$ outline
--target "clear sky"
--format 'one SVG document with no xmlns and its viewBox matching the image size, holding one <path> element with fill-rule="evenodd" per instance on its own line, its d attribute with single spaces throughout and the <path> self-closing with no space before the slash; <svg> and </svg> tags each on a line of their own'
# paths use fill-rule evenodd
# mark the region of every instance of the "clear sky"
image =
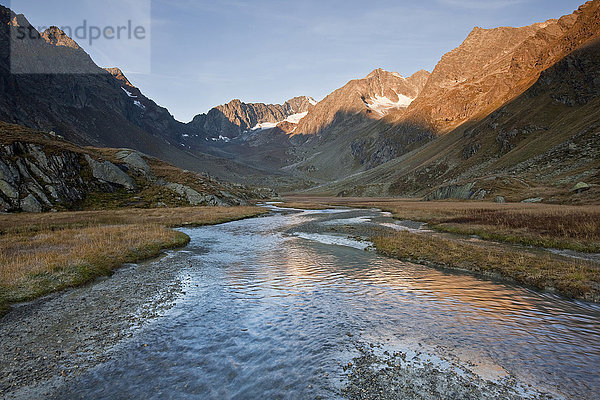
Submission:
<svg viewBox="0 0 600 400">
<path fill-rule="evenodd" d="M 364 77 L 372 70 L 379 67 L 408 76 L 420 69 L 432 70 L 443 54 L 458 46 L 474 27 L 523 26 L 568 14 L 575 10 L 585 0 L 424 0 L 414 1 L 392 0 L 251 0 L 151 0 L 151 60 L 149 68 L 125 71 L 129 79 L 149 97 L 169 109 L 177 119 L 187 122 L 195 115 L 234 98 L 247 102 L 279 103 L 298 95 L 309 95 L 319 100 L 351 79 Z M 33 2 L 29 8 L 22 4 L 27 0 L 13 0 L 12 5 L 16 12 L 23 12 L 33 24 L 58 25 L 40 5 L 46 3 L 63 16 L 72 12 L 71 1 Z M 107 57 L 93 47 L 80 42 L 98 63 Z M 106 4 L 97 0 L 78 0 L 96 6 Z M 11 6 L 7 0 L 0 0 L 0 4 Z"/>
</svg>

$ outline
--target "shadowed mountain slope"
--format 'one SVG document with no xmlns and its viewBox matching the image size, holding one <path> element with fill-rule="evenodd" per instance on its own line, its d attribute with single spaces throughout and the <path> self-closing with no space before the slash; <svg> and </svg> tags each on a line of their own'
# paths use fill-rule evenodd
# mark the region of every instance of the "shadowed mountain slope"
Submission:
<svg viewBox="0 0 600 400">
<path fill-rule="evenodd" d="M 481 120 L 472 121 L 414 151 L 369 171 L 320 187 L 314 191 L 331 194 L 354 195 L 427 196 L 431 198 L 492 198 L 502 196 L 509 200 L 519 201 L 528 198 L 537 198 L 552 202 L 586 203 L 600 201 L 600 37 L 589 41 L 541 74 L 539 78 L 527 91 Z"/>
</svg>

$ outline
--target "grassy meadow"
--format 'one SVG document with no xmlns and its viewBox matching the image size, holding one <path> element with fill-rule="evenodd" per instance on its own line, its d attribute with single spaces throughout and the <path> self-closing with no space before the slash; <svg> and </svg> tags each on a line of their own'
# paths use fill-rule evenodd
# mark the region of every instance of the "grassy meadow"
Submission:
<svg viewBox="0 0 600 400">
<path fill-rule="evenodd" d="M 84 284 L 100 276 L 107 275 L 124 263 L 141 261 L 158 255 L 162 250 L 184 246 L 190 241 L 186 234 L 170 229 L 174 227 L 211 225 L 259 215 L 267 211 L 260 207 L 197 207 L 150 209 L 127 209 L 100 211 L 67 212 L 36 214 L 0 214 L 0 314 L 6 311 L 11 303 L 30 300 L 55 291 Z"/>
</svg>

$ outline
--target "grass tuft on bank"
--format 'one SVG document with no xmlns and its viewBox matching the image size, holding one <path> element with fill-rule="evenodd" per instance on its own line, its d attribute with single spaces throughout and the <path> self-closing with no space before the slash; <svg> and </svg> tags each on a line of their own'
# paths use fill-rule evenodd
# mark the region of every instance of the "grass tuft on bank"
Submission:
<svg viewBox="0 0 600 400">
<path fill-rule="evenodd" d="M 157 256 L 163 250 L 185 246 L 190 241 L 188 236 L 170 228 L 180 226 L 198 226 L 222 223 L 255 216 L 266 213 L 265 209 L 254 207 L 188 207 L 179 208 L 143 210 L 137 209 L 37 214 L 6 214 L 0 216 L 0 315 L 6 312 L 11 303 L 26 301 L 60 290 L 85 284 L 101 276 L 109 275 L 124 263 L 136 262 Z"/>
<path fill-rule="evenodd" d="M 549 204 L 507 203 L 503 204 L 473 201 L 435 201 L 427 202 L 403 199 L 385 198 L 346 198 L 294 197 L 286 200 L 296 203 L 303 203 L 307 208 L 312 204 L 327 204 L 363 208 L 378 208 L 392 213 L 395 219 L 405 219 L 426 222 L 435 230 L 464 235 L 477 235 L 484 239 L 539 247 L 571 250 L 590 253 L 600 253 L 600 205 L 576 206 Z"/>
<path fill-rule="evenodd" d="M 498 247 L 484 246 L 427 235 L 422 235 L 405 232 L 399 232 L 394 234 L 372 238 L 374 245 L 379 252 L 385 255 L 407 261 L 440 267 L 465 270 L 491 276 L 499 276 L 513 280 L 518 283 L 544 290 L 552 290 L 569 297 L 593 301 L 600 301 L 600 267 L 578 261 L 564 261 L 555 259 L 548 255 L 538 255 L 523 251 L 507 251 Z"/>
</svg>

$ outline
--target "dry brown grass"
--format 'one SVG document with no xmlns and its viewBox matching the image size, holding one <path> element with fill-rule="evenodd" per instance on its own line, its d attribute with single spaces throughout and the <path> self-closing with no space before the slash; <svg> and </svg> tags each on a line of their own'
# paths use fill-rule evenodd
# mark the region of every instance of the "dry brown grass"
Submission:
<svg viewBox="0 0 600 400">
<path fill-rule="evenodd" d="M 399 232 L 389 236 L 374 237 L 373 242 L 378 251 L 386 255 L 404 260 L 450 268 L 473 271 L 487 275 L 496 275 L 511 279 L 519 283 L 542 289 L 551 289 L 570 297 L 594 301 L 600 301 L 600 269 L 596 266 L 577 261 L 564 261 L 553 258 L 549 255 L 538 255 L 523 251 L 509 251 L 491 246 L 483 246 L 426 235 L 421 235 L 405 232 Z"/>
<path fill-rule="evenodd" d="M 291 198 L 290 201 L 301 202 L 307 205 L 311 203 L 339 205 L 366 208 L 378 208 L 390 212 L 398 219 L 408 219 L 426 222 L 438 230 L 468 235 L 478 235 L 485 239 L 550 248 L 569 249 L 586 252 L 600 252 L 600 205 L 582 206 L 515 203 L 501 204 L 482 202 L 449 201 L 427 202 L 400 199 L 356 198 L 320 198 Z"/>
<path fill-rule="evenodd" d="M 277 206 L 283 208 L 292 208 L 306 210 L 323 210 L 332 207 L 329 205 L 325 204 L 301 202 L 286 201 L 280 204 L 274 204 Z"/>
<path fill-rule="evenodd" d="M 0 236 L 0 288 L 4 289 L 4 296 L 0 296 L 0 300 L 7 302 L 27 300 L 55 290 L 84 283 L 98 276 L 106 274 L 123 263 L 135 261 L 154 256 L 162 249 L 185 245 L 189 239 L 183 234 L 159 225 L 143 224 L 129 225 L 101 226 L 82 228 L 72 228 L 50 231 L 43 231 L 35 234 L 23 233 Z"/>
<path fill-rule="evenodd" d="M 485 239 L 555 248 L 564 248 L 592 252 L 600 252 L 600 206 L 575 206 L 517 203 L 501 204 L 481 202 L 451 201 L 427 202 L 403 199 L 377 198 L 348 198 L 292 197 L 287 201 L 305 204 L 308 208 L 312 203 L 364 208 L 377 208 L 390 212 L 398 219 L 408 219 L 426 222 L 436 229 L 461 234 L 476 234 Z M 577 260 L 564 260 L 548 254 L 507 247 L 496 243 L 470 243 L 459 239 L 453 240 L 437 236 L 399 232 L 389 235 L 380 235 L 372 239 L 377 250 L 386 255 L 405 260 L 436 266 L 473 271 L 484 274 L 501 276 L 540 289 L 553 289 L 562 294 L 572 297 L 596 301 L 600 301 L 600 269 L 598 265 Z"/>
<path fill-rule="evenodd" d="M 99 276 L 107 275 L 124 263 L 138 261 L 156 256 L 164 249 L 182 246 L 188 243 L 189 239 L 185 234 L 169 229 L 176 226 L 196 226 L 221 223 L 266 213 L 265 209 L 254 207 L 192 207 L 186 208 L 141 210 L 137 209 L 36 214 L 0 214 L 0 312 L 5 311 L 10 303 L 29 300 L 54 291 L 86 283 Z"/>
<path fill-rule="evenodd" d="M 69 228 L 77 228 L 102 225 L 137 224 L 156 224 L 170 227 L 185 226 L 197 226 L 215 224 L 258 215 L 268 211 L 260 207 L 244 206 L 238 207 L 183 207 L 179 208 L 129 209 L 66 212 L 35 214 L 6 214 L 0 215 L 0 233 L 5 234 L 10 233 L 31 232 Z"/>
</svg>

